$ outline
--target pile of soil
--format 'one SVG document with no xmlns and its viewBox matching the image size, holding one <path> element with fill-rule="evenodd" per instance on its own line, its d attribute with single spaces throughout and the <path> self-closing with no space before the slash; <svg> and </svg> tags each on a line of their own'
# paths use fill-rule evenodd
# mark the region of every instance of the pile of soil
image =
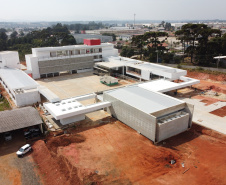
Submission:
<svg viewBox="0 0 226 185">
<path fill-rule="evenodd" d="M 57 154 L 57 148 L 62 146 L 64 147 L 70 145 L 72 143 L 80 143 L 85 141 L 86 139 L 85 140 L 84 136 L 77 134 L 73 135 L 69 134 L 63 134 L 65 135 L 56 136 L 58 137 L 53 137 L 47 140 L 47 145 L 48 149 L 56 154 Z"/>
<path fill-rule="evenodd" d="M 99 183 L 101 176 L 95 173 L 91 173 L 87 176 L 85 176 L 83 180 L 78 177 L 78 172 L 77 168 L 72 165 L 68 160 L 68 159 L 62 156 L 57 154 L 58 147 L 63 147 L 68 146 L 72 143 L 80 143 L 86 140 L 83 136 L 78 134 L 73 135 L 67 134 L 58 136 L 54 137 L 55 136 L 50 136 L 45 142 L 40 140 L 34 143 L 32 156 L 37 165 L 38 171 L 39 171 L 39 175 L 45 184 L 50 185 L 69 185 L 73 184 L 77 185 L 88 184 L 92 184 L 94 185 Z"/>
<path fill-rule="evenodd" d="M 61 184 L 69 185 L 69 181 L 68 183 L 64 175 L 68 172 L 63 171 L 57 161 L 53 158 L 45 144 L 44 141 L 40 140 L 36 142 L 35 142 L 33 146 L 32 147 L 33 149 L 32 156 L 37 165 L 37 166 L 39 173 L 40 178 L 43 179 L 44 183 L 48 185 L 54 185 L 52 184 L 59 185 L 63 185 Z"/>
</svg>

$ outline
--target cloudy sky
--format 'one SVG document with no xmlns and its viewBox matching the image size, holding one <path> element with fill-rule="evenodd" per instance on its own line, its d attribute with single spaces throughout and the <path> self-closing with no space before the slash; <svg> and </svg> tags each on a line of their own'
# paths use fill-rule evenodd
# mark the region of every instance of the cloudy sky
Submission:
<svg viewBox="0 0 226 185">
<path fill-rule="evenodd" d="M 0 0 L 0 21 L 67 21 L 108 20 L 132 20 L 135 12 L 137 20 L 180 20 L 184 19 L 188 20 L 207 19 L 226 19 L 226 0 L 154 0 Z"/>
</svg>

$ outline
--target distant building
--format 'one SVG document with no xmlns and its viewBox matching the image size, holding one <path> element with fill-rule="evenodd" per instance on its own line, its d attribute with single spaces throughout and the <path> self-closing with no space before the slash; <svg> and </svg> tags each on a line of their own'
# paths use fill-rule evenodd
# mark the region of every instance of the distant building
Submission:
<svg viewBox="0 0 226 185">
<path fill-rule="evenodd" d="M 180 30 L 181 30 L 182 26 L 188 23 L 170 23 L 172 24 L 170 25 L 175 27 L 175 31 Z"/>
<path fill-rule="evenodd" d="M 120 35 L 118 36 L 120 40 L 126 41 L 130 41 L 132 39 L 132 35 Z"/>
<path fill-rule="evenodd" d="M 108 36 L 93 34 L 75 34 L 73 35 L 75 39 L 77 44 L 82 44 L 85 42 L 82 40 L 87 39 L 100 39 L 101 41 L 101 43 L 112 42 L 113 40 L 112 36 Z"/>
</svg>

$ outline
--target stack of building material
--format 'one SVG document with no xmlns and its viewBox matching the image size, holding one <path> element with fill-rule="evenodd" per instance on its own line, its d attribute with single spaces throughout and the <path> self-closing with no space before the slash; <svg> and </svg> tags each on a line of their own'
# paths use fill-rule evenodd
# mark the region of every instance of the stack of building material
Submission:
<svg viewBox="0 0 226 185">
<path fill-rule="evenodd" d="M 105 76 L 100 77 L 100 82 L 109 86 L 115 85 L 118 84 L 118 79 L 110 76 L 105 75 Z"/>
</svg>

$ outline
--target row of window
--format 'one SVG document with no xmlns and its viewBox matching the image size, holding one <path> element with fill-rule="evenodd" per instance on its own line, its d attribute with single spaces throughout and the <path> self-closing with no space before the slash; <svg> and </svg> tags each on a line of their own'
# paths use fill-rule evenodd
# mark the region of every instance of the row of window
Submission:
<svg viewBox="0 0 226 185">
<path fill-rule="evenodd" d="M 62 51 L 50 52 L 50 57 L 56 57 L 65 56 L 69 56 L 83 54 L 95 53 L 99 53 L 102 52 L 102 48 L 95 49 L 92 48 L 90 49 L 73 50 L 68 50 Z"/>
</svg>

